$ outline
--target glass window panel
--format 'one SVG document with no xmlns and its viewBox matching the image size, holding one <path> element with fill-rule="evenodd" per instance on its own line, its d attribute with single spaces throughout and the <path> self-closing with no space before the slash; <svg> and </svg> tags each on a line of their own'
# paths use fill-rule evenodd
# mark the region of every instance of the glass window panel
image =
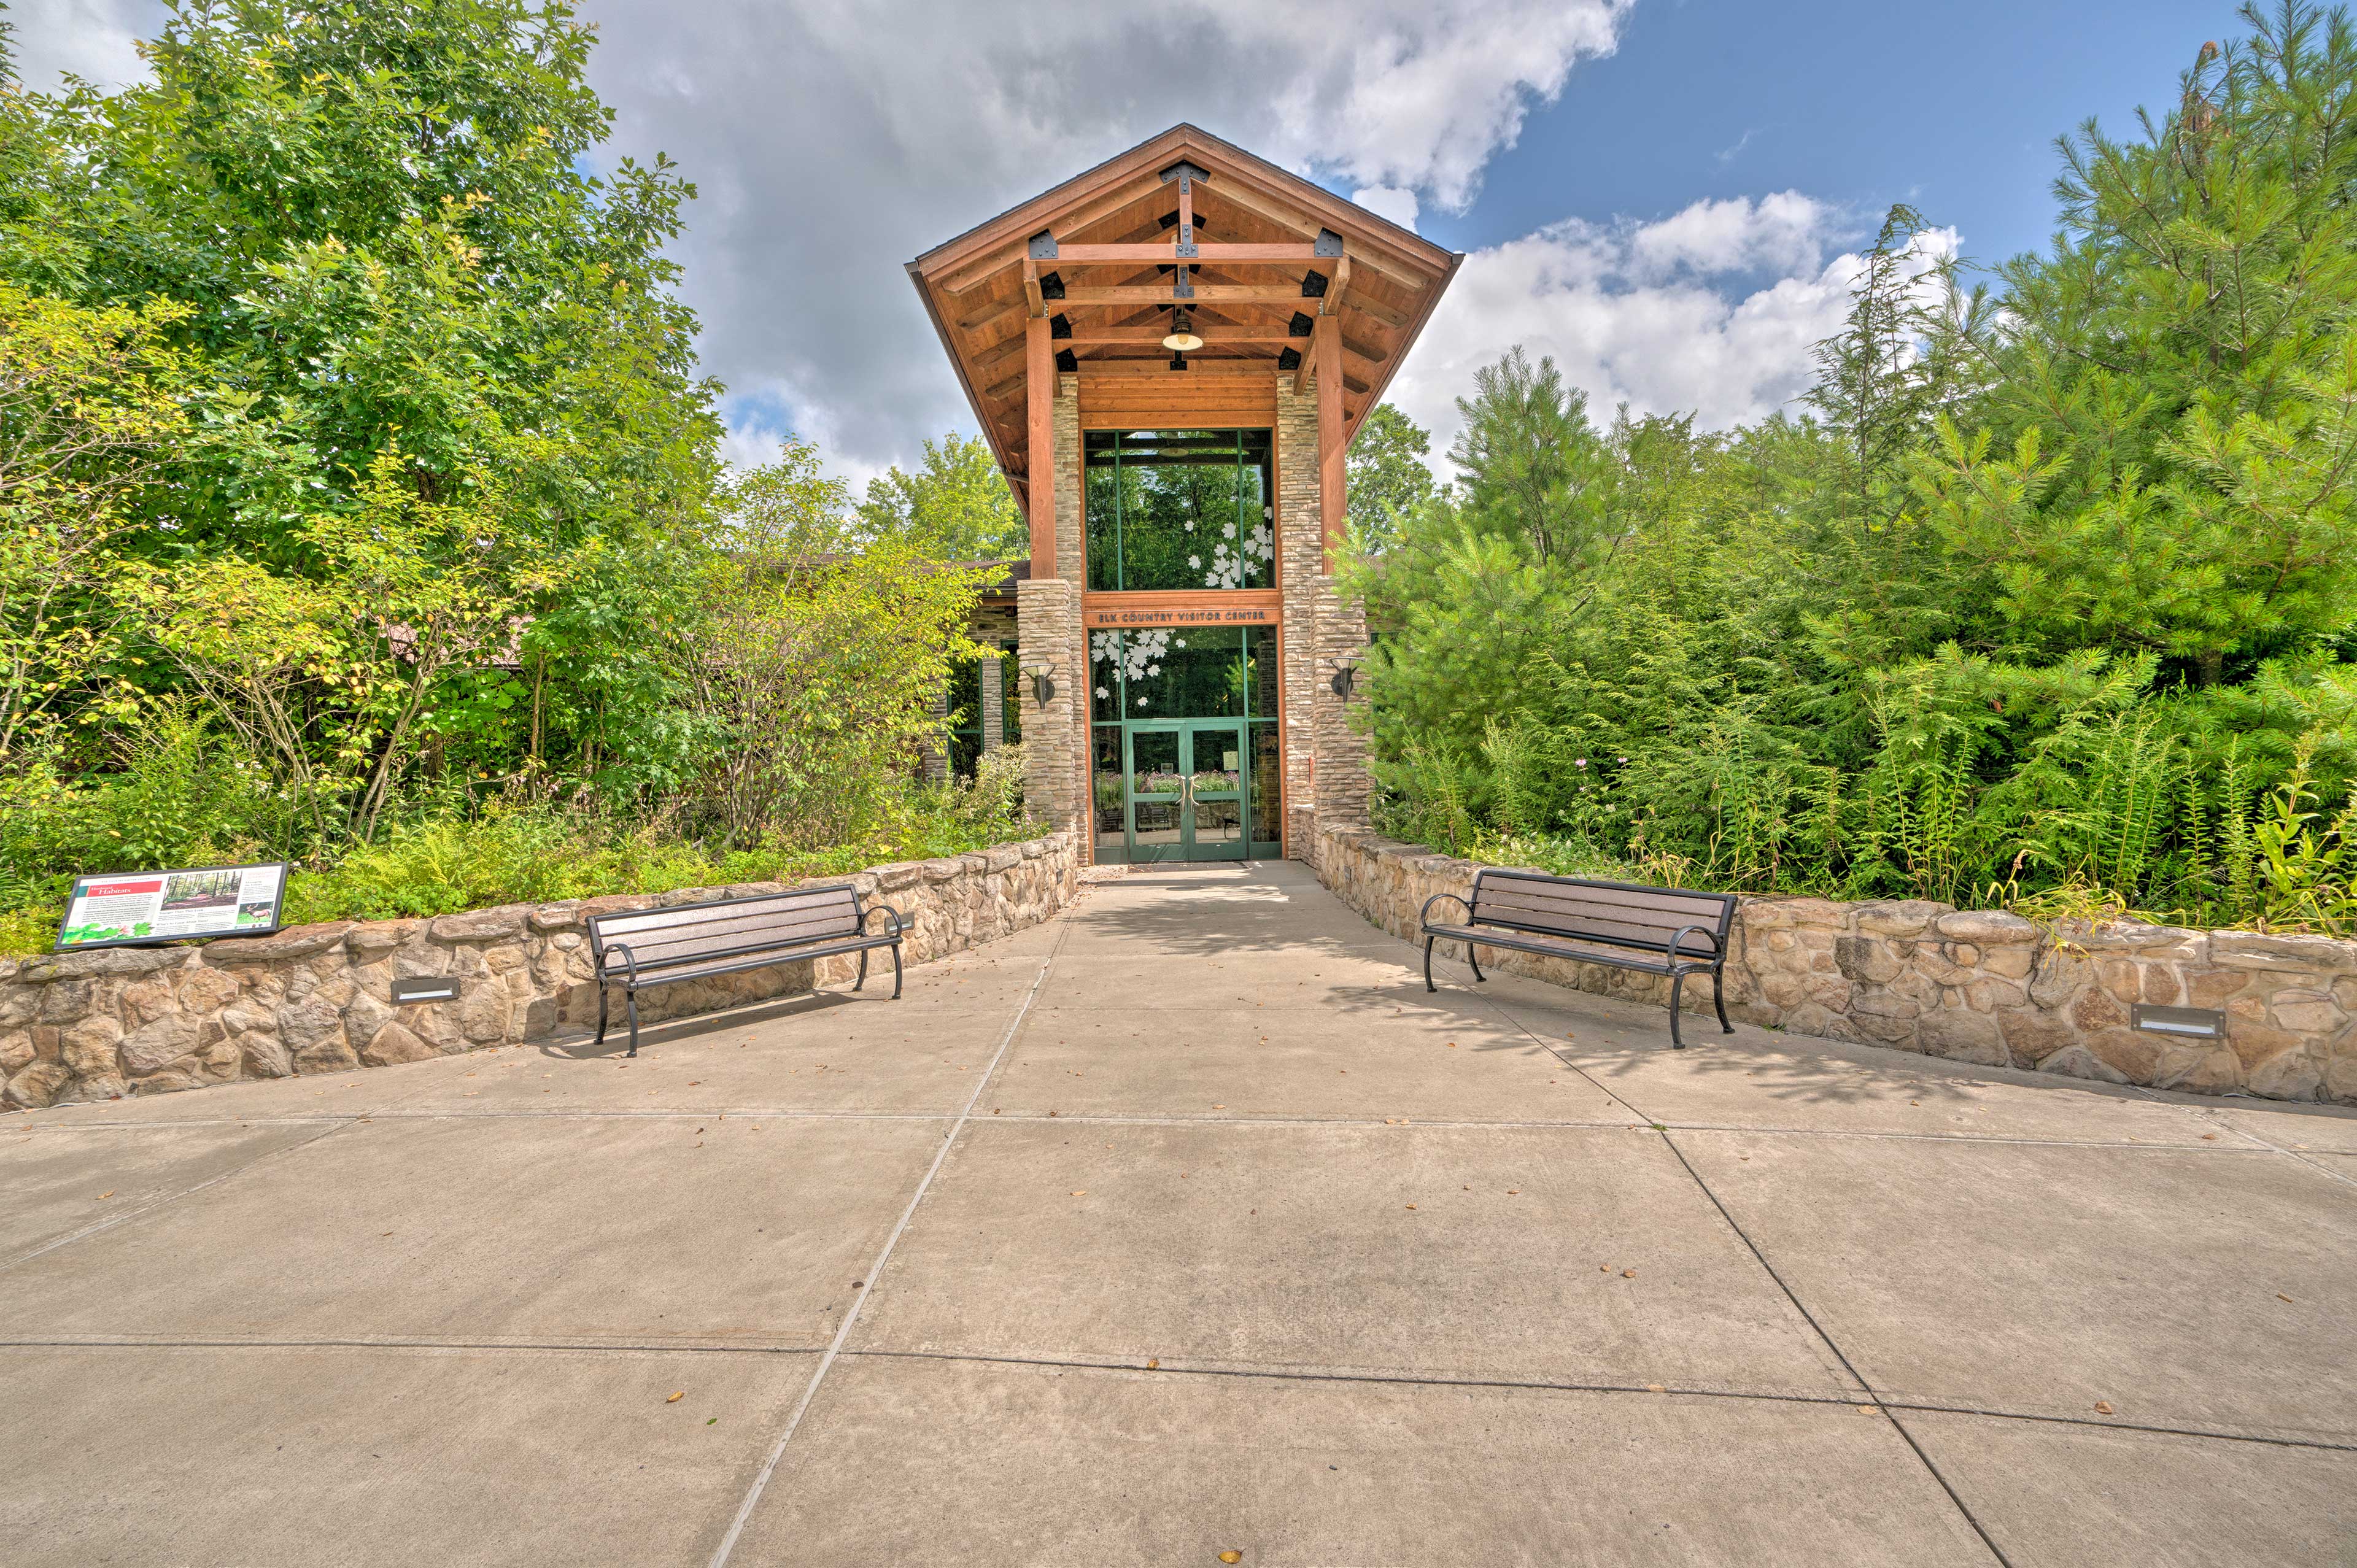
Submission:
<svg viewBox="0 0 2357 1568">
<path fill-rule="evenodd" d="M 1236 714 L 1243 713 L 1245 672 L 1240 628 L 1157 628 L 1090 633 L 1092 712 L 1097 722 Z"/>
<path fill-rule="evenodd" d="M 1088 586 L 1099 590 L 1247 589 L 1269 587 L 1274 583 L 1273 446 L 1267 430 L 1092 432 L 1084 439 L 1084 507 L 1087 521 Z"/>
<path fill-rule="evenodd" d="M 1123 732 L 1118 725 L 1102 725 L 1092 730 L 1092 813 L 1100 854 L 1125 851 L 1125 829 L 1122 750 Z"/>
</svg>

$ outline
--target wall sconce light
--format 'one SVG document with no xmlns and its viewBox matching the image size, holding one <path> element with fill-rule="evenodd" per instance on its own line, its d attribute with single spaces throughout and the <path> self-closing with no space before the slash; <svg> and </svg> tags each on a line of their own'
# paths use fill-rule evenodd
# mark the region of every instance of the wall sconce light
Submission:
<svg viewBox="0 0 2357 1568">
<path fill-rule="evenodd" d="M 1356 663 L 1348 658 L 1335 660 L 1335 666 L 1329 680 L 1329 685 L 1335 695 L 1347 701 L 1353 693 Z"/>
<path fill-rule="evenodd" d="M 1053 665 L 1041 664 L 1029 667 L 1024 671 L 1028 675 L 1035 702 L 1039 709 L 1044 710 L 1057 694 L 1058 689 L 1052 676 Z"/>
</svg>

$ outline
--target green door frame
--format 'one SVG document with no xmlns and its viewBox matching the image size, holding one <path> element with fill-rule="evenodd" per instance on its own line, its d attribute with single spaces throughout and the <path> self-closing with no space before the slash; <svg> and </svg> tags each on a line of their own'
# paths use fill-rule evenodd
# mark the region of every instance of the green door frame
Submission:
<svg viewBox="0 0 2357 1568">
<path fill-rule="evenodd" d="M 1247 722 L 1240 717 L 1125 720 L 1123 725 L 1125 822 L 1127 859 L 1134 864 L 1170 861 L 1245 860 L 1250 849 L 1249 815 L 1251 757 Z M 1171 734 L 1177 741 L 1177 790 L 1139 791 L 1135 742 L 1140 734 Z M 1214 736 L 1211 756 L 1232 749 L 1237 759 L 1233 788 L 1200 789 L 1196 781 L 1203 772 L 1228 773 L 1224 767 L 1203 769 L 1196 762 L 1196 737 L 1200 734 Z M 1237 832 L 1232 843 L 1199 843 L 1196 834 L 1199 805 L 1233 803 Z M 1138 842 L 1137 810 L 1139 805 L 1173 807 L 1179 832 L 1177 841 L 1142 844 Z"/>
</svg>

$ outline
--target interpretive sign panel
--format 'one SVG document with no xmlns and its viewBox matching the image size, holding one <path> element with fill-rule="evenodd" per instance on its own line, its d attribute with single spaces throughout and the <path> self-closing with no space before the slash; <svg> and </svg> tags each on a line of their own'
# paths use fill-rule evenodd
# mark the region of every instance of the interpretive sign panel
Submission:
<svg viewBox="0 0 2357 1568">
<path fill-rule="evenodd" d="M 285 862 L 247 865 L 113 874 L 81 877 L 73 885 L 55 950 L 67 950 L 223 936 L 268 934 L 278 929 L 288 866 Z"/>
</svg>

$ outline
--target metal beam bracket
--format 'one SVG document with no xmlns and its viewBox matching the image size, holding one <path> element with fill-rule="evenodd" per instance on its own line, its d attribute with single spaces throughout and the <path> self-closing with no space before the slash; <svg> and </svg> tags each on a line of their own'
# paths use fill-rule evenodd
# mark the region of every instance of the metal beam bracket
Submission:
<svg viewBox="0 0 2357 1568">
<path fill-rule="evenodd" d="M 1327 292 L 1329 280 L 1325 274 L 1314 271 L 1305 274 L 1301 284 L 1301 296 L 1307 298 L 1323 298 Z M 1042 279 L 1043 290 L 1048 280 Z"/>
<path fill-rule="evenodd" d="M 1072 335 L 1072 326 L 1067 315 L 1060 312 L 1049 317 L 1049 331 L 1051 339 L 1069 339 Z"/>
<path fill-rule="evenodd" d="M 1055 358 L 1056 369 L 1060 372 L 1068 373 L 1076 372 L 1079 367 L 1076 352 L 1068 349 L 1058 352 Z"/>
<path fill-rule="evenodd" d="M 1297 311 L 1292 316 L 1286 328 L 1288 337 L 1308 338 L 1314 334 L 1315 325 L 1313 318 L 1307 314 Z"/>
<path fill-rule="evenodd" d="M 1060 300 L 1065 298 L 1065 285 L 1059 273 L 1050 272 L 1040 276 L 1039 280 L 1041 295 L 1044 299 Z"/>
<path fill-rule="evenodd" d="M 1341 257 L 1344 252 L 1344 242 L 1341 236 L 1329 229 L 1320 228 L 1314 242 L 1314 253 L 1320 257 Z"/>
<path fill-rule="evenodd" d="M 1034 260 L 1056 260 L 1059 253 L 1057 242 L 1050 230 L 1042 230 L 1028 240 L 1028 258 Z"/>
<path fill-rule="evenodd" d="M 1182 160 L 1162 170 L 1159 176 L 1160 182 L 1167 185 L 1184 179 L 1199 182 L 1208 181 L 1210 177 L 1208 172 L 1196 166 Z"/>
</svg>

